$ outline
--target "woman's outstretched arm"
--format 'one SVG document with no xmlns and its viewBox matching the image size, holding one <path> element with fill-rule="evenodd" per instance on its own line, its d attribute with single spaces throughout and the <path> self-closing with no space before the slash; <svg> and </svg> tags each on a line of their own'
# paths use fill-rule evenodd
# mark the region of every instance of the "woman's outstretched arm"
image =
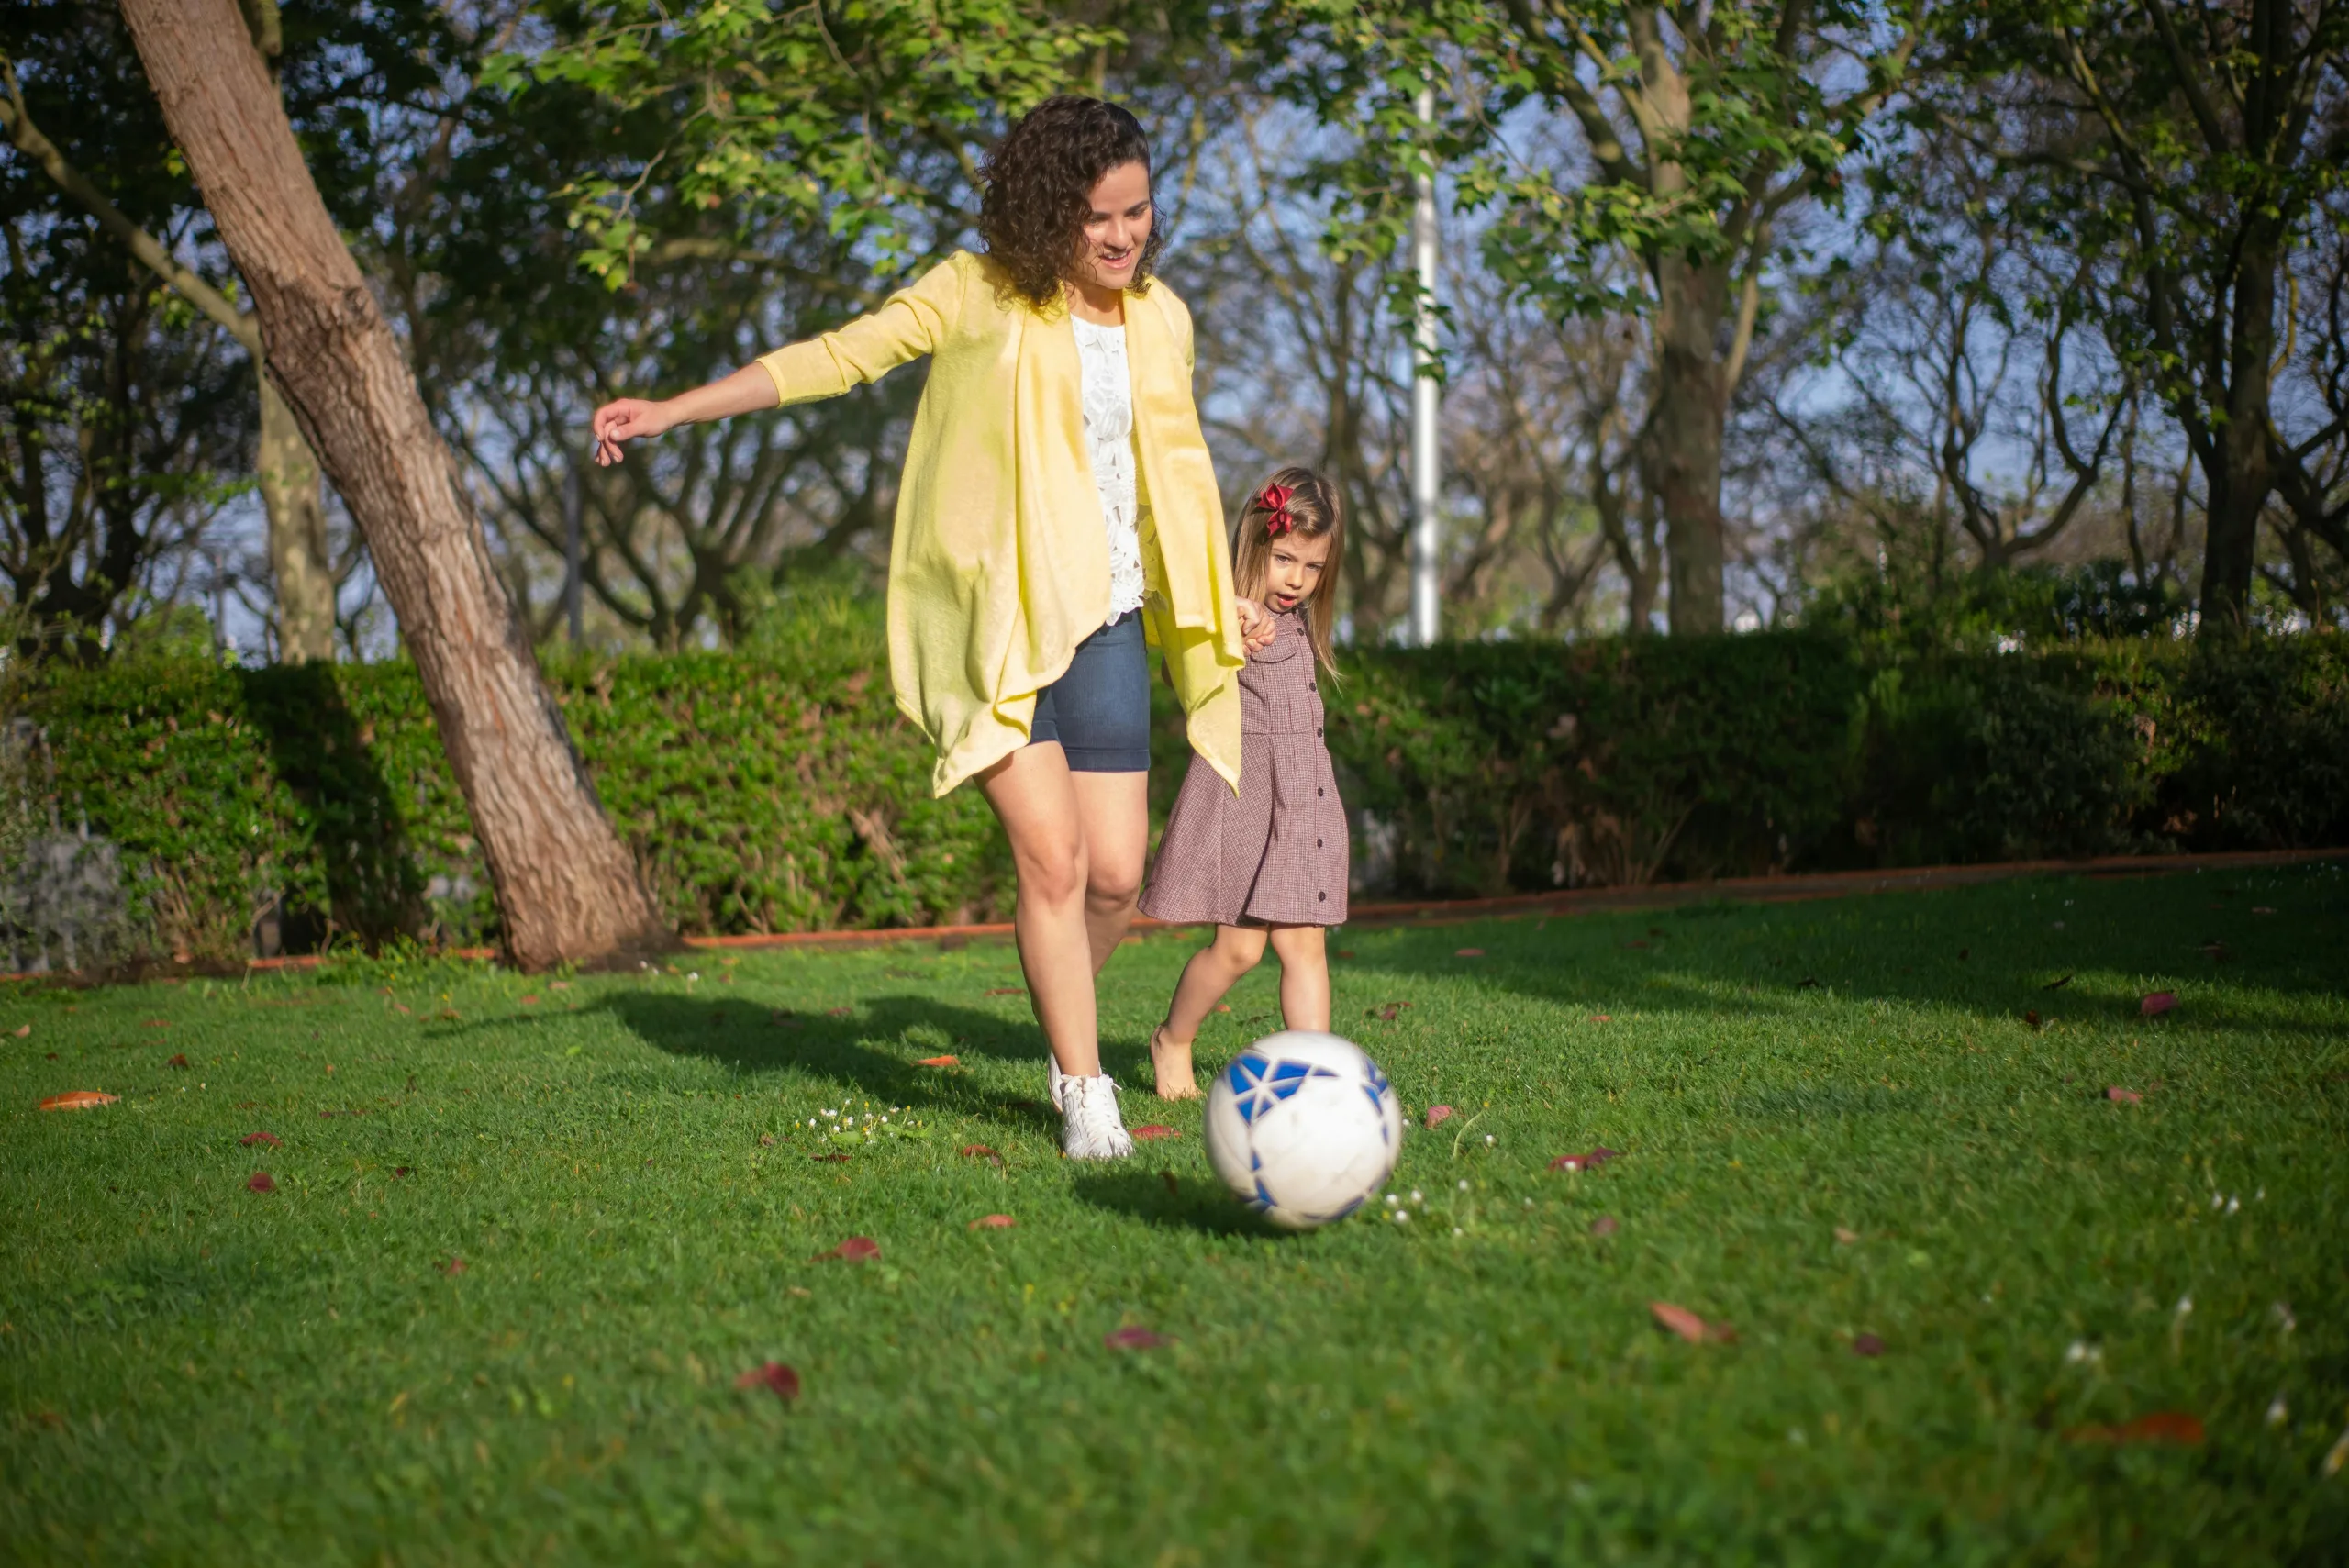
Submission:
<svg viewBox="0 0 2349 1568">
<path fill-rule="evenodd" d="M 620 443 L 632 439 L 657 437 L 680 425 L 726 417 L 776 407 L 777 385 L 764 368 L 755 363 L 740 368 L 719 380 L 664 400 L 620 398 L 601 406 L 595 413 L 593 422 L 596 462 L 607 467 L 621 461 Z"/>
</svg>

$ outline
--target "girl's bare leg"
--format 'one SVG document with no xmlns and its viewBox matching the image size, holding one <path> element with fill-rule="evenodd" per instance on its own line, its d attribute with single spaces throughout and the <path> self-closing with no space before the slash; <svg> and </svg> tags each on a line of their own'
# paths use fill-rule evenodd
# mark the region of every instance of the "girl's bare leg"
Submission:
<svg viewBox="0 0 2349 1568">
<path fill-rule="evenodd" d="M 1325 928 L 1318 926 L 1273 927 L 1269 941 L 1283 968 L 1279 995 L 1285 1028 L 1326 1032 L 1330 1026 L 1331 995 L 1326 955 Z"/>
<path fill-rule="evenodd" d="M 1012 848 L 1017 875 L 1015 934 L 1033 1009 L 1062 1073 L 1088 1078 L 1100 1074 L 1092 939 L 1087 920 L 1088 856 L 1078 789 L 1057 742 L 1025 746 L 978 775 L 982 790 L 1006 828 Z"/>
<path fill-rule="evenodd" d="M 1213 942 L 1197 951 L 1186 964 L 1170 1005 L 1168 1018 L 1152 1036 L 1151 1051 L 1157 1092 L 1163 1099 L 1192 1098 L 1198 1093 L 1190 1051 L 1206 1017 L 1237 982 L 1262 960 L 1266 936 L 1262 929 L 1219 926 Z"/>
</svg>

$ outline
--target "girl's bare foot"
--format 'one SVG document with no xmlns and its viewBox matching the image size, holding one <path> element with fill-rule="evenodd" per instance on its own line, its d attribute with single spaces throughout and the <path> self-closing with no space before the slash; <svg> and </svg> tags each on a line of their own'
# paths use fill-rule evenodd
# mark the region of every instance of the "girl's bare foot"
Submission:
<svg viewBox="0 0 2349 1568">
<path fill-rule="evenodd" d="M 1198 1094 L 1189 1044 L 1174 1042 L 1167 1035 L 1166 1027 L 1163 1024 L 1153 1030 L 1150 1041 L 1150 1050 L 1157 1095 L 1163 1099 L 1172 1101 L 1197 1097 Z"/>
</svg>

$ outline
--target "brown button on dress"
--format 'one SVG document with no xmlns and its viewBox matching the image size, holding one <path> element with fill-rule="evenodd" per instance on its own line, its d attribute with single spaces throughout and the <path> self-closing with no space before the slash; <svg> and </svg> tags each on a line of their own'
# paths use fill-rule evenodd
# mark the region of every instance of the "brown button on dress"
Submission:
<svg viewBox="0 0 2349 1568">
<path fill-rule="evenodd" d="M 1320 737 L 1324 716 L 1310 643 L 1297 611 L 1276 617 L 1275 639 L 1239 672 L 1242 713 L 1241 770 L 1238 795 L 1203 760 L 1194 757 L 1162 840 L 1151 882 L 1139 905 L 1144 914 L 1171 923 L 1242 925 L 1340 925 L 1347 919 L 1348 831 L 1330 760 Z"/>
</svg>

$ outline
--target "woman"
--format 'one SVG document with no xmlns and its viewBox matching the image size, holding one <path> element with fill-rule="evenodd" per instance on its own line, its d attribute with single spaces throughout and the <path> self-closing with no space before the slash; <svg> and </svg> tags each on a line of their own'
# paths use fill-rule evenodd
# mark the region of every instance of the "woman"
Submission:
<svg viewBox="0 0 2349 1568">
<path fill-rule="evenodd" d="M 1132 1151 L 1099 1056 L 1094 979 L 1130 922 L 1147 854 L 1148 669 L 1144 635 L 1162 651 L 1196 751 L 1236 786 L 1241 739 L 1236 673 L 1261 611 L 1235 602 L 1219 494 L 1191 394 L 1192 329 L 1187 311 L 1151 273 L 1159 248 L 1145 139 L 1130 113 L 1091 98 L 1056 96 L 1021 118 L 987 159 L 980 223 L 985 253 L 958 252 L 870 315 L 665 402 L 618 399 L 594 415 L 598 462 L 620 462 L 622 443 L 685 424 L 839 395 L 925 352 L 933 359 L 906 456 L 891 553 L 887 619 L 896 702 L 936 748 L 935 793 L 974 777 L 1006 828 L 1018 873 L 1015 931 L 1035 1011 L 1051 1050 L 1050 1087 L 1070 1157 L 1115 1159 Z"/>
</svg>

